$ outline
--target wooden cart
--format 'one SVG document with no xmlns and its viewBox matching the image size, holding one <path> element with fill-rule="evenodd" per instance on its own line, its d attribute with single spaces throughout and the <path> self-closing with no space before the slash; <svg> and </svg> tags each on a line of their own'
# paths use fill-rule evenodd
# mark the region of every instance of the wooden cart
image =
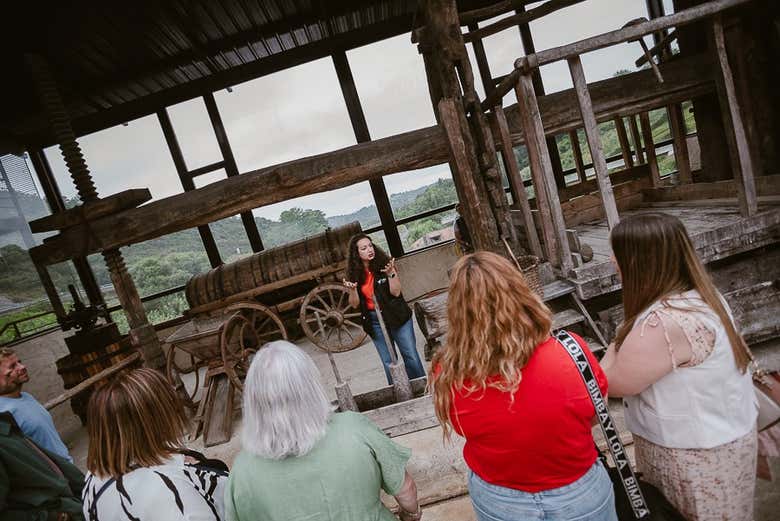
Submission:
<svg viewBox="0 0 780 521">
<path fill-rule="evenodd" d="M 347 244 L 351 236 L 361 231 L 360 223 L 354 222 L 298 241 L 263 251 L 190 278 L 185 290 L 190 309 L 187 313 L 192 319 L 167 339 L 170 346 L 167 363 L 168 378 L 179 390 L 189 407 L 197 410 L 195 437 L 203 430 L 206 445 L 228 441 L 232 427 L 232 414 L 236 391 L 240 392 L 253 355 L 266 342 L 288 338 L 290 326 L 301 331 L 313 344 L 330 353 L 348 351 L 362 345 L 366 337 L 359 320 L 360 312 L 349 307 L 347 291 L 341 283 L 346 267 Z M 186 370 L 195 369 L 194 385 L 181 368 L 182 354 L 191 361 Z M 207 367 L 202 398 L 197 401 L 200 370 Z M 212 412 L 224 412 L 221 423 L 212 423 Z M 182 385 L 189 379 L 190 385 Z"/>
</svg>

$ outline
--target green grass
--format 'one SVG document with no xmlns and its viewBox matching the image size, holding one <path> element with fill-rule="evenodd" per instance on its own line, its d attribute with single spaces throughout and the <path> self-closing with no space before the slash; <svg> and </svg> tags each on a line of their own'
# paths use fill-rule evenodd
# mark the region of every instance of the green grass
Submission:
<svg viewBox="0 0 780 521">
<path fill-rule="evenodd" d="M 0 316 L 0 331 L 8 324 L 34 316 L 44 312 L 51 311 L 51 305 L 47 302 L 40 302 L 30 306 Z M 52 313 L 35 318 L 17 324 L 18 329 L 21 336 L 25 336 L 46 327 L 56 325 L 56 316 Z M 16 339 L 16 332 L 13 327 L 9 327 L 0 336 L 0 344 L 6 343 Z"/>
</svg>

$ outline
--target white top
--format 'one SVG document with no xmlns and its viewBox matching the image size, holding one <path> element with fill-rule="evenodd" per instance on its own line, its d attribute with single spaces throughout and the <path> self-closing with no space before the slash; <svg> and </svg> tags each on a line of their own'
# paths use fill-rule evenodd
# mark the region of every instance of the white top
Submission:
<svg viewBox="0 0 780 521">
<path fill-rule="evenodd" d="M 671 448 L 712 448 L 735 440 L 745 435 L 755 426 L 757 415 L 757 404 L 750 371 L 742 373 L 737 366 L 725 328 L 716 314 L 701 298 L 695 289 L 655 303 L 637 317 L 634 328 L 643 327 L 645 320 L 653 313 L 662 314 L 671 307 L 677 310 L 681 308 L 713 333 L 714 347 L 703 362 L 689 367 L 679 366 L 637 395 L 624 398 L 626 424 L 632 432 L 658 445 Z"/>
<path fill-rule="evenodd" d="M 84 517 L 88 521 L 220 521 L 224 519 L 224 488 L 228 474 L 207 470 L 197 465 L 185 464 L 183 455 L 176 454 L 161 465 L 136 469 L 111 482 L 95 501 L 95 497 L 110 478 L 102 479 L 88 472 L 82 496 Z"/>
</svg>

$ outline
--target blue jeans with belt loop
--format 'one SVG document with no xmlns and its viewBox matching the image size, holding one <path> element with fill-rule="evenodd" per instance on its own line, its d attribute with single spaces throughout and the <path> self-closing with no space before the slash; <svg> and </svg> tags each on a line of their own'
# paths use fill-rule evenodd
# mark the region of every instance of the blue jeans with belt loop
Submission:
<svg viewBox="0 0 780 521">
<path fill-rule="evenodd" d="M 471 499 L 478 521 L 510 521 L 533 520 L 566 521 L 618 521 L 615 506 L 613 485 L 603 465 L 599 460 L 579 479 L 568 485 L 535 493 L 531 493 L 487 483 L 474 473 L 469 471 L 468 487 Z"/>
<path fill-rule="evenodd" d="M 394 353 L 398 356 L 398 350 L 400 350 L 409 380 L 425 376 L 425 371 L 417 350 L 412 317 L 398 328 L 386 328 L 393 344 Z M 372 338 L 383 365 L 388 384 L 392 385 L 392 379 L 389 371 L 389 367 L 392 361 L 391 356 L 379 323 L 379 319 L 375 311 L 369 311 L 369 315 L 373 333 Z"/>
</svg>

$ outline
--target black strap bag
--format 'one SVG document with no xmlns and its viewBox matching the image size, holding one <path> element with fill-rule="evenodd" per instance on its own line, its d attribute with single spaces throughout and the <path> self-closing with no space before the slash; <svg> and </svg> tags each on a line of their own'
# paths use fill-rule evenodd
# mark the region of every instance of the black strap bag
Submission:
<svg viewBox="0 0 780 521">
<path fill-rule="evenodd" d="M 685 519 L 657 488 L 650 484 L 641 480 L 633 471 L 608 409 L 607 403 L 602 394 L 588 359 L 579 343 L 568 332 L 561 330 L 555 336 L 571 357 L 578 368 L 592 401 L 611 455 L 616 466 L 612 468 L 607 465 L 605 456 L 599 452 L 599 456 L 607 469 L 615 491 L 615 502 L 619 521 L 645 520 L 650 521 L 685 521 Z"/>
</svg>

